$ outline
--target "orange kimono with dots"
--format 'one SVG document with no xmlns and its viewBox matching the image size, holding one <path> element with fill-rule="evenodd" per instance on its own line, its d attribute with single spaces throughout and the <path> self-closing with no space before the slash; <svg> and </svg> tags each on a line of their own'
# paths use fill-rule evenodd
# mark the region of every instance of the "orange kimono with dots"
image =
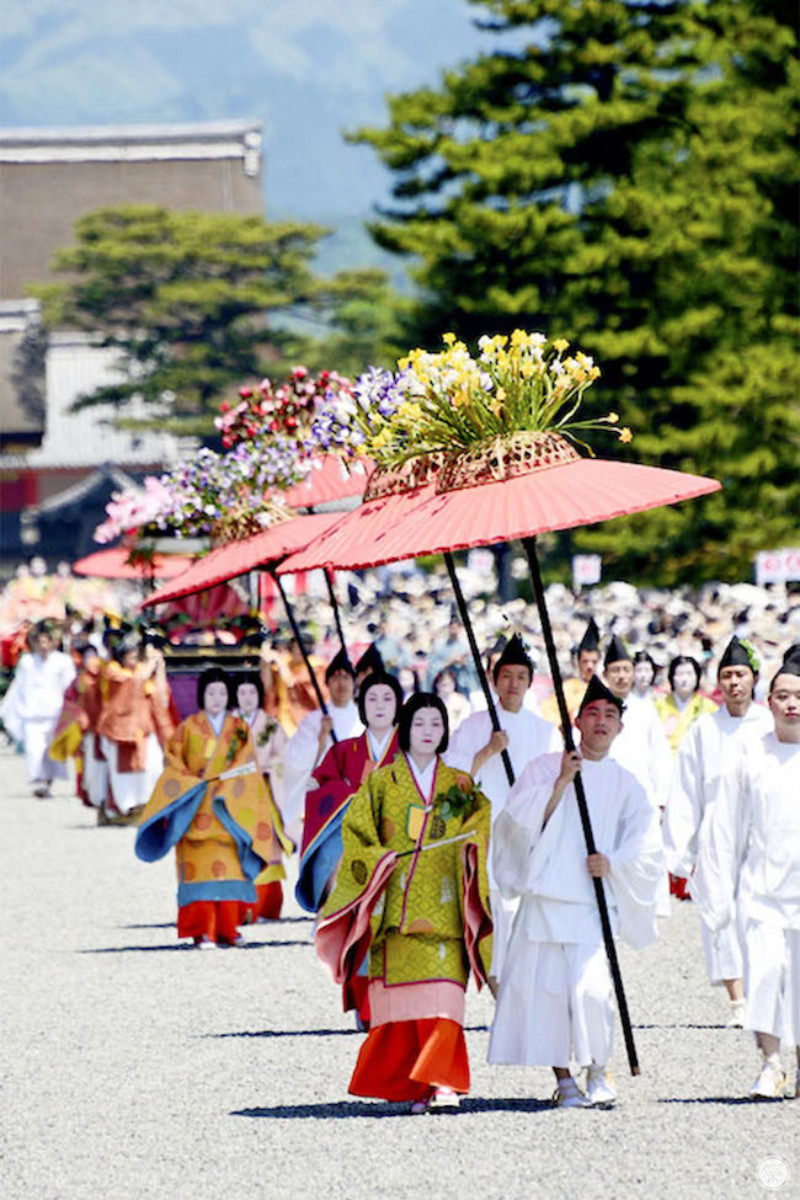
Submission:
<svg viewBox="0 0 800 1200">
<path fill-rule="evenodd" d="M 249 728 L 243 719 L 226 715 L 219 738 L 202 711 L 183 720 L 165 747 L 165 768 L 142 815 L 136 841 L 136 854 L 147 862 L 164 856 L 171 847 L 175 847 L 178 878 L 179 936 L 191 936 L 184 910 L 195 904 L 236 902 L 239 920 L 246 905 L 256 900 L 254 880 L 273 856 L 274 832 L 267 788 L 260 770 L 227 779 L 217 778 L 231 769 L 256 763 L 256 751 Z"/>
</svg>

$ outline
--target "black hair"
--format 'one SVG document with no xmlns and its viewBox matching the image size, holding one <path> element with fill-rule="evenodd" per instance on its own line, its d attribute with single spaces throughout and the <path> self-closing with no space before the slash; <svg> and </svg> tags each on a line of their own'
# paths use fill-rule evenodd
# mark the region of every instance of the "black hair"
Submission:
<svg viewBox="0 0 800 1200">
<path fill-rule="evenodd" d="M 668 678 L 671 690 L 674 690 L 674 677 L 678 666 L 685 664 L 690 664 L 693 668 L 695 672 L 696 682 L 695 691 L 699 689 L 702 674 L 702 670 L 697 660 L 690 656 L 680 655 L 672 659 L 668 668 Z"/>
<path fill-rule="evenodd" d="M 198 710 L 203 710 L 206 689 L 212 682 L 222 682 L 226 685 L 228 696 L 228 708 L 233 708 L 235 704 L 235 697 L 231 677 L 224 669 L 218 666 L 212 666 L 202 671 L 197 680 L 197 704 Z"/>
<path fill-rule="evenodd" d="M 238 703 L 238 690 L 241 685 L 246 684 L 251 684 L 256 687 L 258 695 L 258 704 L 259 708 L 263 708 L 265 696 L 264 686 L 258 671 L 245 671 L 235 676 L 233 682 L 234 690 L 236 693 Z"/>
<path fill-rule="evenodd" d="M 395 697 L 396 703 L 393 725 L 397 725 L 403 703 L 402 690 L 398 680 L 392 675 L 385 672 L 375 671 L 366 676 L 359 689 L 357 700 L 358 713 L 362 724 L 367 725 L 365 710 L 365 701 L 368 690 L 372 687 L 378 685 L 384 685 L 390 687 Z"/>
<path fill-rule="evenodd" d="M 413 718 L 418 711 L 425 708 L 434 708 L 441 714 L 444 724 L 444 732 L 440 743 L 436 750 L 436 754 L 442 754 L 447 750 L 449 739 L 449 721 L 446 707 L 440 697 L 431 692 L 418 692 L 409 697 L 406 701 L 401 710 L 398 723 L 398 741 L 400 749 L 406 752 L 410 751 L 410 731 Z"/>
</svg>

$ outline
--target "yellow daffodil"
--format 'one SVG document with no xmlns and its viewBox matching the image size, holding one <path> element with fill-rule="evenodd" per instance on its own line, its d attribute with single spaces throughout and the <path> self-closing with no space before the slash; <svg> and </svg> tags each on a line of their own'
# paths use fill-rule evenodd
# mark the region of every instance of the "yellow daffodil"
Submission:
<svg viewBox="0 0 800 1200">
<path fill-rule="evenodd" d="M 629 427 L 624 427 L 619 431 L 619 435 L 620 441 L 624 443 L 628 443 L 632 441 L 633 435 Z"/>
</svg>

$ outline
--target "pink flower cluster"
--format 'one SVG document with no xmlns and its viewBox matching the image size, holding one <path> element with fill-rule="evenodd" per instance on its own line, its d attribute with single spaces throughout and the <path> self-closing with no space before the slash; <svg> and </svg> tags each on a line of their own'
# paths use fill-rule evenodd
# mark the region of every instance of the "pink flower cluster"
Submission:
<svg viewBox="0 0 800 1200">
<path fill-rule="evenodd" d="M 164 514 L 172 508 L 173 502 L 172 492 L 161 480 L 154 477 L 146 477 L 141 490 L 112 493 L 112 500 L 106 506 L 107 519 L 95 531 L 94 537 L 97 542 L 105 544 L 115 540 L 124 534 L 129 534 L 152 524 L 157 524 Z"/>
</svg>

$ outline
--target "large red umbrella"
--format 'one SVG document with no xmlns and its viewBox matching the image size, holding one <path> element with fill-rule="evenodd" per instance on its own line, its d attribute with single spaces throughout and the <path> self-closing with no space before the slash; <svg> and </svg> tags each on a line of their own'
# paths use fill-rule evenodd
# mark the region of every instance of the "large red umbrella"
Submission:
<svg viewBox="0 0 800 1200">
<path fill-rule="evenodd" d="M 284 573 L 317 566 L 332 568 L 364 568 L 416 556 L 443 552 L 480 677 L 495 731 L 500 727 L 452 560 L 452 551 L 521 538 L 528 559 L 567 750 L 575 749 L 536 551 L 536 534 L 580 526 L 667 505 L 719 490 L 718 480 L 640 465 L 577 457 L 570 460 L 543 464 L 515 477 L 438 492 L 434 483 L 413 492 L 370 501 L 346 517 L 303 552 L 286 559 L 278 571 Z M 640 1073 L 602 878 L 592 879 L 631 1070 Z M 588 855 L 597 853 L 580 773 L 575 777 L 575 789 Z M 509 758 L 503 757 L 510 782 L 514 782 Z"/>
<path fill-rule="evenodd" d="M 109 579 L 148 580 L 152 578 L 171 579 L 183 574 L 193 562 L 192 556 L 156 554 L 151 559 L 130 563 L 130 551 L 123 547 L 113 547 L 95 552 L 76 561 L 71 568 L 80 575 Z"/>
<path fill-rule="evenodd" d="M 199 592 L 247 573 L 259 567 L 273 563 L 307 545 L 311 539 L 319 535 L 341 519 L 341 514 L 312 514 L 285 521 L 247 538 L 229 542 L 214 549 L 207 555 L 194 563 L 171 584 L 150 594 L 144 602 L 144 606 L 152 606 Z"/>
<path fill-rule="evenodd" d="M 434 483 L 412 492 L 371 500 L 344 517 L 328 531 L 279 566 L 279 574 L 320 567 L 360 569 L 415 556 L 449 552 L 587 525 L 696 497 L 719 489 L 721 485 L 713 479 L 664 469 L 598 459 L 583 458 L 500 481 L 438 494 Z"/>
</svg>

